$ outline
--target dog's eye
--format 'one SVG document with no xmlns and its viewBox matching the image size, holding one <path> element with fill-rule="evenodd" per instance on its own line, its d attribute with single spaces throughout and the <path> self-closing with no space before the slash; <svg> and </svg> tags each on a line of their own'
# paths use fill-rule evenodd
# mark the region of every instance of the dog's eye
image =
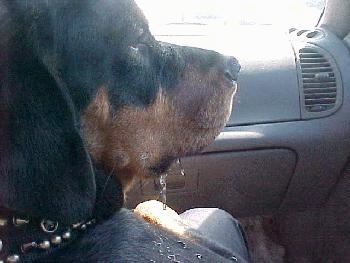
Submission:
<svg viewBox="0 0 350 263">
<path fill-rule="evenodd" d="M 154 41 L 154 39 L 148 28 L 140 28 L 138 31 L 137 36 L 134 43 L 143 43 L 145 44 L 150 43 Z"/>
<path fill-rule="evenodd" d="M 130 53 L 133 58 L 137 60 L 142 60 L 147 59 L 149 58 L 150 46 L 152 43 L 150 36 L 151 36 L 148 30 L 146 29 L 140 28 L 137 34 L 137 38 L 134 41 L 134 43 L 130 45 Z"/>
</svg>

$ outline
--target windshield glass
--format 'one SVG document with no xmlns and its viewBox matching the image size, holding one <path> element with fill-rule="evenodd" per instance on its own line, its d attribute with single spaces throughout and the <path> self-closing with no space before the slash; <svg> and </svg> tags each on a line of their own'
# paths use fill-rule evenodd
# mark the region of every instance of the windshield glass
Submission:
<svg viewBox="0 0 350 263">
<path fill-rule="evenodd" d="M 156 34 L 158 26 L 173 25 L 193 25 L 216 26 L 258 25 L 272 25 L 285 28 L 294 27 L 311 27 L 316 25 L 323 10 L 325 4 L 325 0 L 135 0 L 144 12 L 150 24 L 151 31 Z"/>
</svg>

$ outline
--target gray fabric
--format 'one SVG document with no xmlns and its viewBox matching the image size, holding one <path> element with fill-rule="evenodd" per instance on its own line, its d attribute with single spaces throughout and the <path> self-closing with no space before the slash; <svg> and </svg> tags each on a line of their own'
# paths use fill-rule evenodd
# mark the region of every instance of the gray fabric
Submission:
<svg viewBox="0 0 350 263">
<path fill-rule="evenodd" d="M 246 242 L 243 231 L 238 221 L 225 211 L 217 208 L 196 208 L 194 209 L 190 209 L 179 215 L 188 225 L 197 230 L 209 238 L 220 244 L 228 249 L 236 252 L 243 258 L 249 261 L 249 256 Z"/>
</svg>

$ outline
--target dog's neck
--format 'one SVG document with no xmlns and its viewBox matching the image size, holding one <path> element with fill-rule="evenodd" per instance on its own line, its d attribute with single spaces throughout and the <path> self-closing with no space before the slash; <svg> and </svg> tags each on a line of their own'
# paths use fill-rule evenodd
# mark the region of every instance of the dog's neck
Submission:
<svg viewBox="0 0 350 263">
<path fill-rule="evenodd" d="M 15 262 L 23 262 L 36 260 L 60 248 L 67 246 L 83 232 L 92 225 L 95 224 L 95 219 L 90 220 L 69 225 L 62 225 L 58 222 L 52 221 L 47 219 L 33 218 L 26 217 L 4 208 L 0 208 L 0 262 L 12 263 Z"/>
<path fill-rule="evenodd" d="M 0 263 L 30 262 L 47 257 L 52 253 L 59 249 L 66 247 L 81 236 L 87 229 L 91 227 L 97 222 L 104 221 L 122 207 L 124 198 L 120 183 L 102 170 L 96 169 L 96 188 L 97 196 L 94 213 L 90 219 L 80 222 L 75 222 L 69 225 L 65 225 L 55 221 L 44 218 L 36 218 L 27 216 L 5 208 L 0 208 Z"/>
<path fill-rule="evenodd" d="M 93 214 L 94 218 L 98 220 L 98 221 L 102 221 L 108 218 L 121 208 L 123 207 L 124 203 L 124 195 L 121 183 L 117 179 L 115 175 L 109 172 L 106 172 L 103 168 L 96 164 L 94 164 L 94 170 L 96 186 L 96 199 L 95 208 Z"/>
</svg>

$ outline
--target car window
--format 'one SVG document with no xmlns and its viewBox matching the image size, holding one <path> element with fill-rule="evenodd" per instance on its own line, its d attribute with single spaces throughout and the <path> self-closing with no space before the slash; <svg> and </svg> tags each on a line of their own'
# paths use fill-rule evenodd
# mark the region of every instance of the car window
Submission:
<svg viewBox="0 0 350 263">
<path fill-rule="evenodd" d="M 156 35 L 161 33 L 164 26 L 174 25 L 226 27 L 241 25 L 271 25 L 288 28 L 293 27 L 311 27 L 316 25 L 323 10 L 325 4 L 325 0 L 175 0 L 135 0 L 145 14 L 149 22 L 152 33 Z M 192 33 L 194 30 L 187 27 L 182 27 L 182 30 L 190 30 Z"/>
</svg>

